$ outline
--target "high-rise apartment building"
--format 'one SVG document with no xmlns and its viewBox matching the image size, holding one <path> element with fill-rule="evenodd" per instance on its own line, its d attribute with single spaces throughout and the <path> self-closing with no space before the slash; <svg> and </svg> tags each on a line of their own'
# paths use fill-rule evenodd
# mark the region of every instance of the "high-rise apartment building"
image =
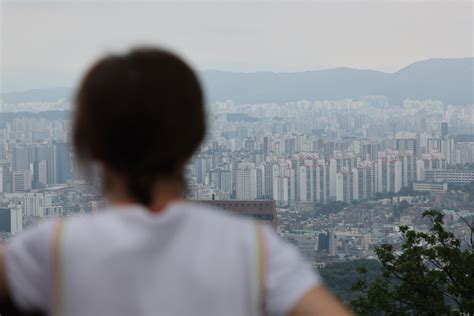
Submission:
<svg viewBox="0 0 474 316">
<path fill-rule="evenodd" d="M 6 208 L 2 207 L 4 208 L 0 208 L 0 232 L 6 233 L 15 234 L 23 230 L 23 224 L 22 211 L 21 207 L 10 208 Z"/>
<path fill-rule="evenodd" d="M 358 188 L 357 187 L 358 195 L 358 200 L 362 200 L 371 198 L 376 191 L 376 174 L 377 172 L 376 163 L 371 161 L 365 161 L 360 163 L 356 170 L 357 174 Z"/>
<path fill-rule="evenodd" d="M 21 171 L 30 170 L 30 152 L 28 147 L 24 146 L 18 146 L 20 145 L 13 147 L 12 156 L 12 170 L 15 171 Z"/>
<path fill-rule="evenodd" d="M 0 193 L 7 193 L 11 192 L 11 175 L 9 167 L 9 163 L 5 160 L 1 160 L 0 163 Z"/>
<path fill-rule="evenodd" d="M 20 192 L 24 192 L 32 189 L 32 179 L 31 174 L 29 170 L 23 170 L 21 171 L 13 171 L 12 176 L 12 191 L 13 193 Z"/>
<path fill-rule="evenodd" d="M 415 154 L 418 152 L 418 148 L 417 147 L 418 145 L 416 139 L 396 139 L 395 142 L 396 146 L 396 150 L 397 150 L 402 153 L 403 153 L 406 151 L 410 151 Z"/>
<path fill-rule="evenodd" d="M 324 163 L 324 160 L 320 160 L 315 163 L 312 168 L 313 182 L 313 190 L 312 188 L 313 196 L 313 201 L 320 204 L 325 204 L 329 202 L 330 196 L 329 194 L 330 188 L 329 168 L 328 165 Z"/>
<path fill-rule="evenodd" d="M 401 162 L 397 159 L 392 156 L 390 157 L 383 157 L 377 161 L 377 181 L 378 187 L 377 192 L 385 193 L 390 192 L 396 193 L 401 190 L 402 184 L 402 169 Z"/>
<path fill-rule="evenodd" d="M 442 122 L 441 125 L 441 137 L 444 138 L 448 136 L 448 123 L 446 122 Z"/>
<path fill-rule="evenodd" d="M 201 184 L 205 183 L 206 176 L 209 171 L 211 168 L 211 157 L 207 155 L 199 155 L 194 159 L 193 166 L 193 171 L 197 181 L 197 183 Z"/>
<path fill-rule="evenodd" d="M 336 178 L 336 200 L 344 202 L 349 204 L 353 201 L 359 199 L 358 184 L 359 186 L 358 176 L 358 172 L 356 168 L 349 169 L 348 167 L 343 167 L 340 172 L 337 173 Z"/>
<path fill-rule="evenodd" d="M 73 179 L 72 165 L 70 143 L 57 143 L 53 146 L 55 147 L 56 163 L 56 183 L 61 184 L 65 183 Z"/>
<path fill-rule="evenodd" d="M 242 162 L 238 164 L 236 171 L 236 199 L 241 200 L 248 200 L 257 198 L 257 177 L 256 168 L 254 163 L 246 162 Z"/>
<path fill-rule="evenodd" d="M 434 152 L 430 152 L 432 153 L 428 153 L 422 154 L 421 160 L 423 161 L 424 167 L 425 170 L 438 169 L 446 169 L 446 160 L 444 156 L 440 153 Z"/>
</svg>

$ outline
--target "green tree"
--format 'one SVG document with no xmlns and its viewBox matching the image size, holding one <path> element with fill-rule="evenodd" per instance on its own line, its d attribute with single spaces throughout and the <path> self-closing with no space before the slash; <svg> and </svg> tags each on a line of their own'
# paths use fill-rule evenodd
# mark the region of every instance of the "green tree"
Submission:
<svg viewBox="0 0 474 316">
<path fill-rule="evenodd" d="M 432 226 L 429 232 L 417 232 L 405 226 L 399 226 L 403 239 L 400 251 L 396 251 L 392 245 L 384 244 L 376 249 L 376 253 L 382 265 L 382 275 L 370 284 L 365 277 L 367 271 L 363 267 L 359 271 L 362 278 L 354 284 L 352 288 L 359 296 L 350 303 L 353 310 L 359 315 L 454 315 L 474 313 L 474 257 L 472 239 L 474 226 L 466 220 L 465 223 L 469 226 L 471 234 L 470 242 L 464 245 L 450 232 L 445 230 L 443 223 L 443 214 L 437 210 L 424 211 L 423 216 L 431 220 Z"/>
<path fill-rule="evenodd" d="M 348 302 L 354 298 L 354 293 L 351 289 L 352 284 L 357 281 L 359 277 L 357 271 L 360 266 L 364 266 L 367 270 L 366 279 L 370 282 L 374 280 L 381 275 L 381 265 L 378 260 L 368 259 L 360 259 L 343 262 L 340 262 L 329 264 L 323 269 L 318 270 L 326 285 L 330 290 L 344 302 Z"/>
</svg>

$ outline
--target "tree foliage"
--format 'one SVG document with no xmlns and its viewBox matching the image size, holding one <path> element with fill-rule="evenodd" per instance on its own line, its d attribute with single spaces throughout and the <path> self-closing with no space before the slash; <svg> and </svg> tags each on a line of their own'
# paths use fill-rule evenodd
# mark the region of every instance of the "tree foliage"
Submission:
<svg viewBox="0 0 474 316">
<path fill-rule="evenodd" d="M 357 259 L 359 260 L 354 260 L 329 264 L 324 268 L 318 271 L 329 289 L 344 302 L 348 302 L 355 298 L 354 293 L 351 289 L 352 286 L 358 279 L 357 269 L 361 266 L 365 267 L 367 271 L 366 278 L 369 282 L 374 280 L 381 275 L 381 265 L 378 260 L 368 259 Z"/>
<path fill-rule="evenodd" d="M 365 268 L 361 268 L 359 272 L 362 277 L 351 287 L 359 296 L 350 303 L 353 310 L 360 315 L 464 315 L 474 313 L 474 257 L 472 241 L 473 225 L 466 221 L 471 231 L 471 242 L 465 245 L 443 226 L 443 214 L 437 210 L 424 211 L 423 216 L 431 220 L 432 226 L 429 232 L 418 232 L 405 226 L 399 226 L 403 239 L 400 251 L 396 251 L 392 245 L 386 244 L 380 246 L 376 249 L 376 253 L 382 265 L 382 275 L 374 281 L 369 283 L 365 277 L 367 272 Z"/>
</svg>

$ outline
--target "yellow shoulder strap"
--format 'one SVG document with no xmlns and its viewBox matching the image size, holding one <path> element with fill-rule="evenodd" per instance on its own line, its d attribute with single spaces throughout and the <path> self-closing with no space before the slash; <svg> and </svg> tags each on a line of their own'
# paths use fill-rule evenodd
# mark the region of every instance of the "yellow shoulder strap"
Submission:
<svg viewBox="0 0 474 316">
<path fill-rule="evenodd" d="M 257 223 L 256 226 L 256 230 L 258 245 L 258 276 L 260 299 L 262 315 L 266 315 L 266 281 L 267 257 L 267 253 L 265 240 L 261 224 Z"/>
<path fill-rule="evenodd" d="M 62 312 L 62 294 L 63 290 L 62 287 L 63 283 L 62 276 L 62 263 L 61 244 L 62 236 L 64 228 L 64 222 L 62 219 L 58 219 L 55 228 L 52 243 L 52 308 L 52 315 L 60 315 Z"/>
</svg>

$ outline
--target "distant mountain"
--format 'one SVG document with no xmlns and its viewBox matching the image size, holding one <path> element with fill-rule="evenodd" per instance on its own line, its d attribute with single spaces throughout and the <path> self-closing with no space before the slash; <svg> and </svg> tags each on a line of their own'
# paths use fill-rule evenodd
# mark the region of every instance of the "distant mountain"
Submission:
<svg viewBox="0 0 474 316">
<path fill-rule="evenodd" d="M 39 118 L 43 118 L 49 120 L 69 120 L 72 115 L 72 111 L 45 111 L 43 112 L 9 112 L 0 114 L 0 128 L 4 128 L 6 123 L 16 118 L 34 118 L 38 119 Z"/>
<path fill-rule="evenodd" d="M 396 104 L 407 98 L 424 100 L 429 99 L 441 100 L 445 103 L 456 105 L 474 104 L 474 58 L 458 58 L 456 59 L 432 59 L 416 62 L 394 73 L 386 73 L 378 71 L 347 68 L 336 68 L 303 72 L 285 73 L 260 72 L 250 73 L 227 72 L 214 70 L 208 70 L 200 73 L 208 101 L 213 102 L 218 101 L 233 100 L 238 103 L 251 103 L 282 102 L 306 99 L 311 100 L 333 100 L 349 98 L 354 99 L 371 95 L 386 95 L 392 103 Z M 53 89 L 42 89 L 8 93 L 2 95 L 3 102 L 12 103 L 23 101 L 53 101 L 63 98 L 69 98 L 73 95 L 71 88 L 57 88 Z"/>
<path fill-rule="evenodd" d="M 60 99 L 70 99 L 72 95 L 72 89 L 67 87 L 59 87 L 55 88 L 41 89 L 36 89 L 23 91 L 4 93 L 0 96 L 3 102 L 7 103 L 30 102 L 52 102 L 56 101 Z"/>
<path fill-rule="evenodd" d="M 386 95 L 399 100 L 408 97 L 414 99 L 439 99 L 445 103 L 457 105 L 474 104 L 474 58 L 461 58 L 457 59 L 433 59 L 417 62 L 410 65 L 393 74 L 393 78 L 386 90 Z"/>
<path fill-rule="evenodd" d="M 414 63 L 392 74 L 377 71 L 346 68 L 340 68 L 294 73 L 239 73 L 216 71 L 205 71 L 201 74 L 209 101 L 233 100 L 244 103 L 267 102 L 283 102 L 303 99 L 312 100 L 333 100 L 347 98 L 357 99 L 364 96 L 373 95 L 386 95 L 392 103 L 399 103 L 405 99 L 437 99 L 449 104 L 459 105 L 474 104 L 474 58 L 462 58 L 460 59 L 432 59 Z"/>
</svg>

